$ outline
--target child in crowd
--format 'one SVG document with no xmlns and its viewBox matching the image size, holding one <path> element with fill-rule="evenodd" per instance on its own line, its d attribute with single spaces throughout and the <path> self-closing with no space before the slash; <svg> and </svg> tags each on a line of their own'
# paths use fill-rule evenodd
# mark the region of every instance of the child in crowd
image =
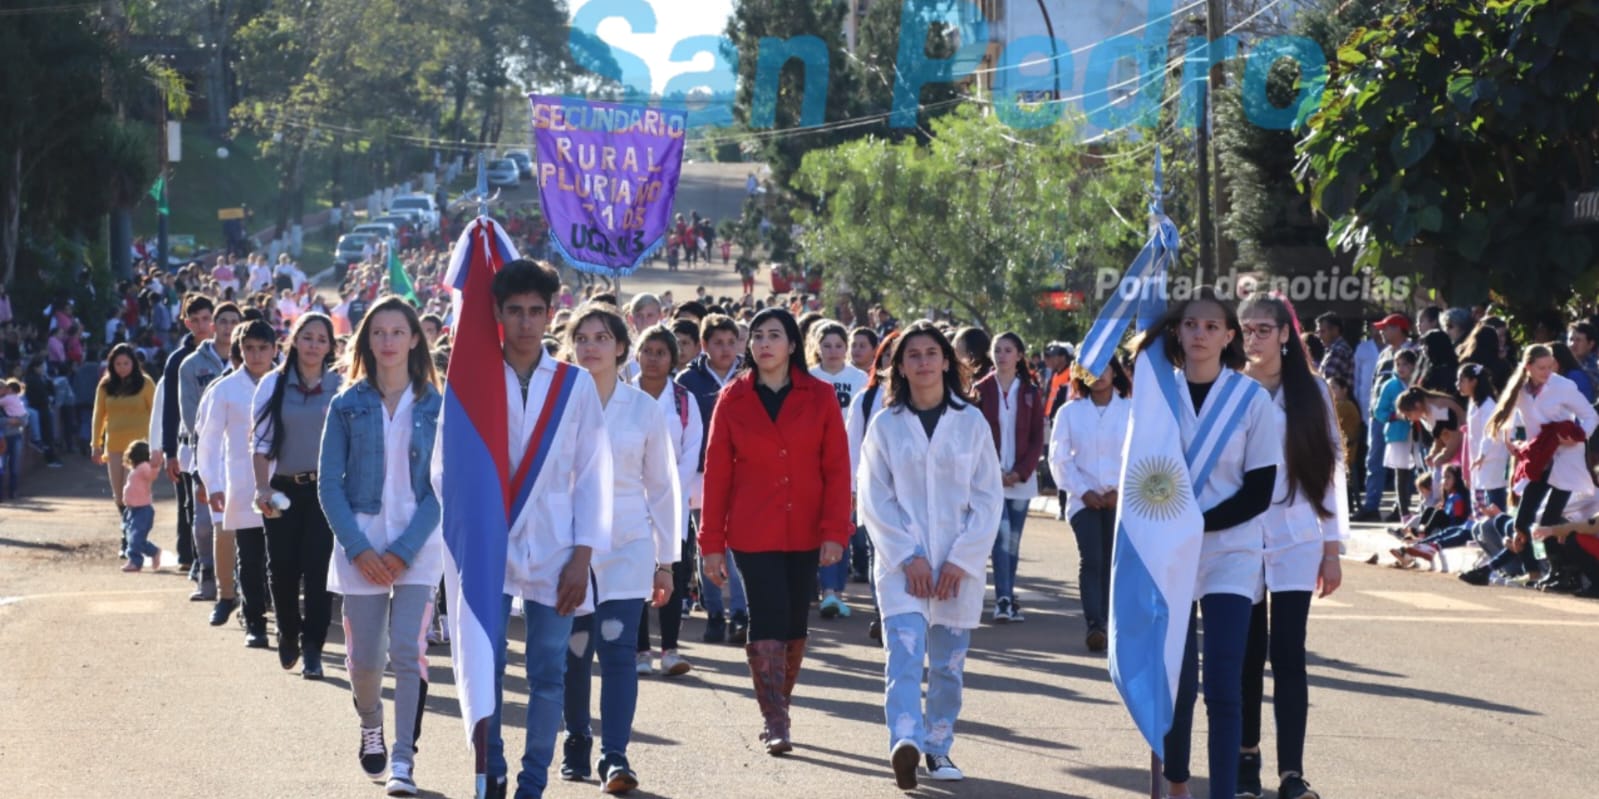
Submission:
<svg viewBox="0 0 1599 799">
<path fill-rule="evenodd" d="M 1475 520 L 1468 513 L 1468 502 L 1462 478 L 1462 471 L 1458 465 L 1450 464 L 1444 468 L 1443 490 L 1444 499 L 1440 505 L 1424 509 L 1422 516 L 1425 520 L 1414 534 L 1406 538 L 1404 545 L 1391 551 L 1401 568 L 1410 568 L 1418 557 L 1432 566 L 1441 549 L 1463 546 L 1473 540 L 1475 527 L 1482 524 L 1494 524 L 1493 519 L 1502 514 L 1502 509 L 1492 503 L 1477 503 Z"/>
<path fill-rule="evenodd" d="M 1426 510 L 1435 505 L 1434 483 L 1431 472 L 1422 472 L 1414 478 L 1415 490 L 1418 496 L 1418 512 L 1401 520 L 1401 526 L 1389 530 L 1390 534 L 1402 539 L 1409 535 L 1409 531 L 1419 528 L 1422 523 L 1422 517 Z"/>
<path fill-rule="evenodd" d="M 131 443 L 124 454 L 127 475 L 123 493 L 125 542 L 128 559 L 121 571 L 138 572 L 142 570 L 144 557 L 149 556 L 152 571 L 160 568 L 160 550 L 148 540 L 154 521 L 153 484 L 157 474 L 149 443 L 141 438 Z"/>
<path fill-rule="evenodd" d="M 1442 471 L 1442 484 L 1436 493 L 1442 498 L 1437 504 L 1424 502 L 1417 516 L 1403 528 L 1404 536 L 1410 540 L 1421 539 L 1448 527 L 1464 524 L 1468 520 L 1471 507 L 1465 486 L 1462 471 L 1458 464 L 1447 464 Z M 1430 473 L 1422 476 L 1430 479 Z"/>
</svg>

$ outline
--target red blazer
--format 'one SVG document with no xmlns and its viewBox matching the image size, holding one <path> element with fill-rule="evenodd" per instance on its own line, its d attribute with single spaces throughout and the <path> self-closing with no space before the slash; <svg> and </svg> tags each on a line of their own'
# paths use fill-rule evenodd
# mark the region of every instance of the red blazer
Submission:
<svg viewBox="0 0 1599 799">
<path fill-rule="evenodd" d="M 1044 447 L 1044 402 L 1038 386 L 1023 383 L 1019 388 L 1017 400 L 1019 406 L 1015 430 L 1017 459 L 1013 469 L 1022 481 L 1031 480 L 1042 455 Z M 992 373 L 975 384 L 979 407 L 989 424 L 997 453 L 1001 452 L 999 415 L 1001 401 L 996 376 Z"/>
<path fill-rule="evenodd" d="M 825 540 L 846 546 L 854 530 L 850 513 L 851 485 L 848 444 L 834 389 L 795 366 L 791 371 L 791 387 L 774 424 L 755 390 L 754 371 L 745 372 L 724 387 L 712 413 L 705 461 L 702 521 L 697 537 L 702 554 L 719 554 L 728 549 L 749 552 L 798 552 L 818 549 Z"/>
</svg>

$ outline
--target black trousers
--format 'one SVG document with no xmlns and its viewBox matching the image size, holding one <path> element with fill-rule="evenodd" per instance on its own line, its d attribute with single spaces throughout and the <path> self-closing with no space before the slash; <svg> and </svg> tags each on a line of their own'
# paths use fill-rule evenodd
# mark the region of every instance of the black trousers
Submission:
<svg viewBox="0 0 1599 799">
<path fill-rule="evenodd" d="M 266 536 L 263 527 L 235 530 L 235 538 L 238 592 L 241 599 L 241 611 L 248 630 L 265 632 L 268 585 Z"/>
<path fill-rule="evenodd" d="M 195 556 L 193 537 L 193 526 L 195 514 L 193 499 L 193 490 L 195 478 L 193 472 L 182 472 L 175 492 L 177 496 L 177 540 L 176 551 L 178 555 L 179 564 L 185 567 L 193 563 Z"/>
<path fill-rule="evenodd" d="M 1277 735 L 1277 764 L 1279 774 L 1290 772 L 1304 773 L 1303 758 L 1308 712 L 1308 680 L 1306 664 L 1306 631 L 1312 591 L 1270 592 L 1268 599 L 1253 606 L 1243 674 L 1243 748 L 1253 748 L 1260 744 L 1265 665 L 1269 656 L 1273 671 L 1273 696 Z"/>
<path fill-rule="evenodd" d="M 795 552 L 731 552 L 743 582 L 748 603 L 750 623 L 748 641 L 775 640 L 786 641 L 807 638 L 810 603 L 816 594 L 819 563 L 819 549 Z"/>
<path fill-rule="evenodd" d="M 662 650 L 674 650 L 678 648 L 682 617 L 682 600 L 687 594 L 690 577 L 696 563 L 693 541 L 693 536 L 689 536 L 683 543 L 679 561 L 672 566 L 673 591 L 669 601 L 658 610 L 661 632 Z M 642 652 L 650 651 L 650 605 L 647 600 L 642 608 L 637 641 L 637 651 Z"/>
<path fill-rule="evenodd" d="M 333 548 L 333 537 L 316 495 L 316 484 L 296 484 L 284 478 L 274 477 L 270 485 L 290 498 L 291 506 L 280 517 L 265 519 L 268 575 L 280 638 L 299 637 L 302 650 L 309 653 L 321 652 L 331 619 L 331 595 L 327 589 L 327 572 Z M 303 582 L 305 599 L 303 618 L 300 609 L 300 595 Z"/>
</svg>

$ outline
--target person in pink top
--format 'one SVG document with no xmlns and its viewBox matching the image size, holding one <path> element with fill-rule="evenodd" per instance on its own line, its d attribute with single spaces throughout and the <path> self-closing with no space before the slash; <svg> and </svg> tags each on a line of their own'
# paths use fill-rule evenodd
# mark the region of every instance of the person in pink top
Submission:
<svg viewBox="0 0 1599 799">
<path fill-rule="evenodd" d="M 151 448 L 146 440 L 141 439 L 129 444 L 124 456 L 128 473 L 123 491 L 124 521 L 128 559 L 121 571 L 128 572 L 142 571 L 144 557 L 149 556 L 152 570 L 160 569 L 160 550 L 148 540 L 154 518 L 152 486 L 158 472 L 152 460 Z"/>
</svg>

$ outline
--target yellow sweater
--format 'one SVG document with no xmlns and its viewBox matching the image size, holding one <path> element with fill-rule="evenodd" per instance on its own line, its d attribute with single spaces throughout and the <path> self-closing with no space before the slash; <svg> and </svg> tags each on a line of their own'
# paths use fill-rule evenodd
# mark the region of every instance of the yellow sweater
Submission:
<svg viewBox="0 0 1599 799">
<path fill-rule="evenodd" d="M 97 389 L 93 412 L 92 445 L 103 449 L 107 456 L 119 458 L 132 442 L 146 437 L 152 412 L 154 392 L 154 382 L 147 377 L 138 395 L 112 397 L 107 395 L 106 386 L 103 381 Z"/>
</svg>

